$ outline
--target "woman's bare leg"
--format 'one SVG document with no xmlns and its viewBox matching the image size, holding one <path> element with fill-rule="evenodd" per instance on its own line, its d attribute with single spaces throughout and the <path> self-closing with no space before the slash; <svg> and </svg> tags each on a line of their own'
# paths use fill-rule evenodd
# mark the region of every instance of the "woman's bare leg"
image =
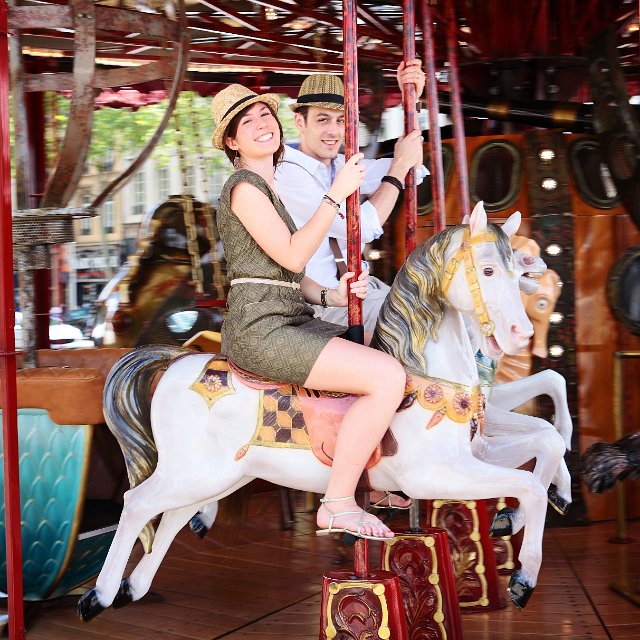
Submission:
<svg viewBox="0 0 640 640">
<path fill-rule="evenodd" d="M 318 510 L 317 525 L 324 529 L 329 526 L 332 514 L 360 510 L 353 497 L 358 480 L 371 454 L 384 435 L 403 396 L 406 380 L 406 375 L 400 363 L 388 354 L 339 338 L 334 338 L 327 345 L 320 355 L 304 385 L 312 389 L 346 392 L 360 396 L 351 406 L 344 416 L 337 439 L 331 475 L 325 495 L 327 499 L 348 497 L 352 499 L 338 502 L 328 502 Z M 390 537 L 393 533 L 375 516 L 368 514 L 360 531 L 368 535 Z M 354 524 L 360 517 L 352 514 L 334 518 L 333 527 L 346 527 Z"/>
</svg>

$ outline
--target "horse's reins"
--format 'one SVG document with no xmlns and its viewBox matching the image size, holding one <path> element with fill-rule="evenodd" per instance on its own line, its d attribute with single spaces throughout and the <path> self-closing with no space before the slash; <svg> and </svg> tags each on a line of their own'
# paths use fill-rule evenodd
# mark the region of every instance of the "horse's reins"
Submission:
<svg viewBox="0 0 640 640">
<path fill-rule="evenodd" d="M 448 263 L 443 276 L 442 291 L 446 295 L 459 265 L 464 261 L 465 265 L 465 273 L 475 312 L 480 323 L 481 333 L 487 337 L 493 336 L 495 326 L 494 322 L 490 320 L 486 305 L 483 299 L 473 258 L 472 247 L 483 242 L 497 242 L 496 233 L 487 231 L 470 238 L 470 228 L 464 228 L 461 245 L 455 254 Z"/>
</svg>

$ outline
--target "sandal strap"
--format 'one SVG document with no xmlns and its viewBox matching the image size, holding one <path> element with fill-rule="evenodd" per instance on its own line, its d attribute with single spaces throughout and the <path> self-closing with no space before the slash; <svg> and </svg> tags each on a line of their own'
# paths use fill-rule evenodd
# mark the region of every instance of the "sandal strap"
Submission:
<svg viewBox="0 0 640 640">
<path fill-rule="evenodd" d="M 319 500 L 322 504 L 326 503 L 337 502 L 353 500 L 355 500 L 354 496 L 353 495 L 351 496 L 335 498 L 330 498 L 324 497 Z"/>
</svg>

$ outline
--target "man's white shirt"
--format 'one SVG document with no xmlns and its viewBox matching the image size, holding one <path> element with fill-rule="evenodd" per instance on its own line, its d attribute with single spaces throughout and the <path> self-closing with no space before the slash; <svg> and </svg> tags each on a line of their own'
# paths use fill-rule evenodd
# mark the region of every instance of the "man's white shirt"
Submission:
<svg viewBox="0 0 640 640">
<path fill-rule="evenodd" d="M 297 228 L 306 224 L 321 204 L 322 197 L 328 192 L 335 176 L 345 163 L 345 155 L 339 154 L 329 166 L 292 147 L 285 145 L 285 151 L 281 162 L 275 171 L 276 190 Z M 346 259 L 346 220 L 336 215 L 331 227 L 316 252 L 309 261 L 305 270 L 306 275 L 323 286 L 334 287 L 338 285 L 335 258 L 329 242 L 329 237 L 336 237 L 342 254 Z M 380 185 L 382 177 L 387 174 L 392 160 L 388 158 L 381 159 L 364 159 L 359 162 L 365 167 L 365 180 L 359 191 L 363 197 L 369 196 L 375 192 Z M 362 251 L 365 244 L 377 239 L 383 232 L 375 207 L 366 200 L 360 207 Z M 416 175 L 418 184 L 427 174 L 427 170 L 423 168 Z M 346 203 L 341 203 L 341 211 L 346 218 Z"/>
</svg>

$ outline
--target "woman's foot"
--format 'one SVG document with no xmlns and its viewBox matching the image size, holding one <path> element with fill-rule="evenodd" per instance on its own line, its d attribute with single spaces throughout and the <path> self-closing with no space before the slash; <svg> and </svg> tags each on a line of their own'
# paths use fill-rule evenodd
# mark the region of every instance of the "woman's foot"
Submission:
<svg viewBox="0 0 640 640">
<path fill-rule="evenodd" d="M 343 498 L 336 498 L 326 497 L 321 499 L 321 505 L 317 515 L 317 524 L 320 529 L 316 534 L 341 533 L 349 533 L 357 537 L 383 540 L 394 537 L 394 533 L 375 516 L 362 510 L 358 505 L 353 496 Z"/>
<path fill-rule="evenodd" d="M 410 508 L 412 503 L 412 499 L 407 499 L 393 493 L 382 491 L 372 491 L 370 494 L 370 499 L 371 507 L 377 509 L 398 509 L 405 510 Z"/>
</svg>

